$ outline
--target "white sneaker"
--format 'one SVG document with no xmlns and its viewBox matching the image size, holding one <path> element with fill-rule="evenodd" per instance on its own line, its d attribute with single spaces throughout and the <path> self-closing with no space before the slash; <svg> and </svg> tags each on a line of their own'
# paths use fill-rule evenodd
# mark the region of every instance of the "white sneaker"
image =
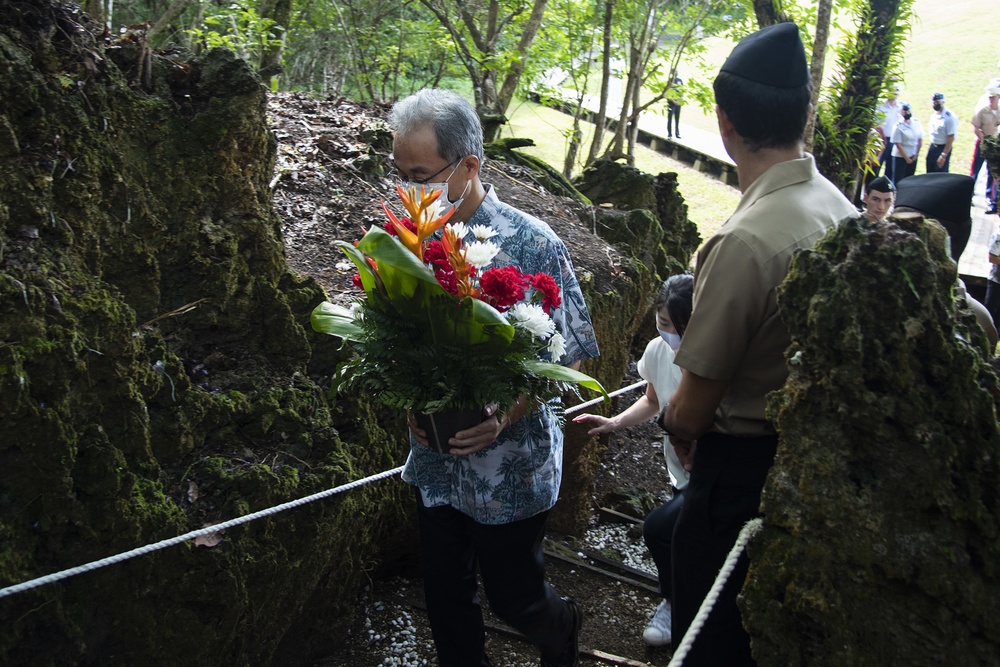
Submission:
<svg viewBox="0 0 1000 667">
<path fill-rule="evenodd" d="M 652 619 L 643 632 L 643 638 L 646 644 L 653 646 L 664 646 L 670 644 L 672 640 L 671 627 L 672 615 L 671 604 L 664 599 L 659 605 Z"/>
</svg>

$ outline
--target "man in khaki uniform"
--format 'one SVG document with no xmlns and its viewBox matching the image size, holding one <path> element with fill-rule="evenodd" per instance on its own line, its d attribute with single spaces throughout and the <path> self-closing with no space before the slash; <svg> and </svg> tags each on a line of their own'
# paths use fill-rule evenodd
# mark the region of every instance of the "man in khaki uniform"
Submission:
<svg viewBox="0 0 1000 667">
<path fill-rule="evenodd" d="M 978 109 L 972 119 L 972 123 L 976 137 L 971 175 L 972 178 L 976 179 L 985 161 L 981 151 L 981 141 L 988 136 L 996 136 L 1000 131 L 1000 81 L 994 81 L 985 90 L 988 96 L 988 104 Z M 997 214 L 997 185 L 987 164 L 986 198 L 988 203 L 987 214 Z"/>
<path fill-rule="evenodd" d="M 838 189 L 818 173 L 812 156 L 804 153 L 803 138 L 812 87 L 798 28 L 788 22 L 765 28 L 743 39 L 728 58 L 714 84 L 718 121 L 723 143 L 736 165 L 743 198 L 733 215 L 699 253 L 695 275 L 694 312 L 674 362 L 683 369 L 680 385 L 660 416 L 660 424 L 670 435 L 680 458 L 690 468 L 689 499 L 682 510 L 674 534 L 674 639 L 683 637 L 745 522 L 759 514 L 760 494 L 778 442 L 774 427 L 764 418 L 765 394 L 782 386 L 788 374 L 783 355 L 791 339 L 777 312 L 776 288 L 784 280 L 793 253 L 811 247 L 838 221 L 858 213 Z M 754 665 L 735 599 L 748 570 L 745 554 L 728 582 L 685 661 L 685 666 Z"/>
</svg>

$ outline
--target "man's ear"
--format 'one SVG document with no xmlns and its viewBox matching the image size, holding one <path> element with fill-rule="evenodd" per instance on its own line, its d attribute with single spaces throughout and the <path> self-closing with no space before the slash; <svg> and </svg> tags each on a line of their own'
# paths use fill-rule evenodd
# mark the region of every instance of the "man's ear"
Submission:
<svg viewBox="0 0 1000 667">
<path fill-rule="evenodd" d="M 735 132 L 734 126 L 725 111 L 720 108 L 720 106 L 716 103 L 715 108 L 717 117 L 720 135 L 726 137 L 732 136 Z"/>
<path fill-rule="evenodd" d="M 469 155 L 461 160 L 461 165 L 467 169 L 470 179 L 478 175 L 481 164 L 480 159 L 474 155 Z"/>
</svg>

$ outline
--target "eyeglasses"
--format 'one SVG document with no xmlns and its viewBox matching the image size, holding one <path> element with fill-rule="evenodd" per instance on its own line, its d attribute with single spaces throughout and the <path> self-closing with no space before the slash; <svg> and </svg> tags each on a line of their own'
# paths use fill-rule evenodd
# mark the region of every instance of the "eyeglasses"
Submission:
<svg viewBox="0 0 1000 667">
<path fill-rule="evenodd" d="M 454 160 L 430 176 L 423 178 L 416 178 L 404 179 L 391 154 L 388 159 L 389 172 L 388 175 L 399 180 L 407 180 L 413 183 L 420 185 L 431 183 L 436 176 L 460 162 L 461 158 Z"/>
</svg>

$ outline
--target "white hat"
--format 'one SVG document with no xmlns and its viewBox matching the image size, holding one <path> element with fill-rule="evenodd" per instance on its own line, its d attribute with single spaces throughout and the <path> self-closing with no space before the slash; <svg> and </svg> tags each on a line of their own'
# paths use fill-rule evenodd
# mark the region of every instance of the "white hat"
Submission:
<svg viewBox="0 0 1000 667">
<path fill-rule="evenodd" d="M 897 83 L 895 84 L 894 85 L 894 90 L 897 94 L 898 93 L 903 91 L 903 87 L 901 83 Z"/>
</svg>

